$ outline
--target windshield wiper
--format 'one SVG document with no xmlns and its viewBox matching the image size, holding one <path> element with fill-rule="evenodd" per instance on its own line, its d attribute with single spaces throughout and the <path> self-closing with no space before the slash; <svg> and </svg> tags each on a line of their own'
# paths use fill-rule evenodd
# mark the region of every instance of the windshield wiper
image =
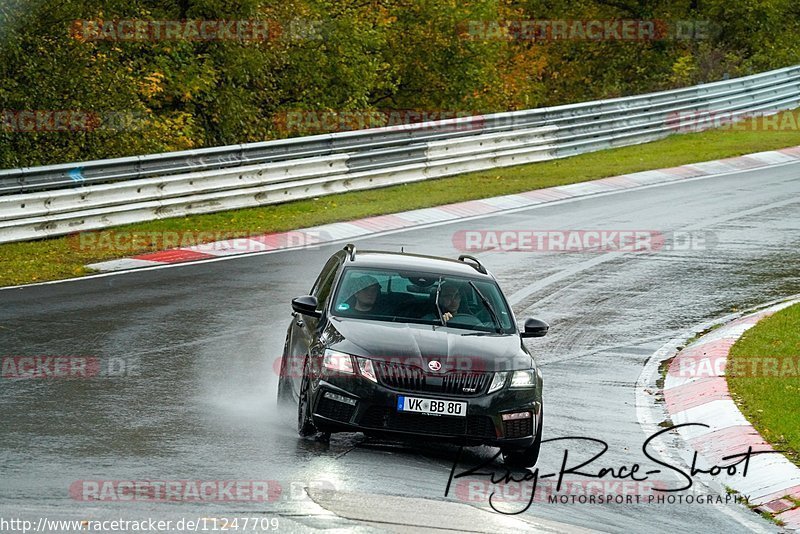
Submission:
<svg viewBox="0 0 800 534">
<path fill-rule="evenodd" d="M 439 299 L 442 282 L 442 276 L 440 276 L 437 287 L 435 298 L 435 306 L 442 326 L 445 326 L 445 322 L 443 316 L 443 314 L 439 305 Z M 433 325 L 433 326 L 435 330 L 435 325 Z"/>
<path fill-rule="evenodd" d="M 468 283 L 478 295 L 481 301 L 489 312 L 492 318 L 496 328 L 495 329 L 497 333 L 502 333 L 502 327 L 499 319 L 496 313 L 492 307 L 490 303 L 477 287 L 474 282 L 470 280 Z"/>
<path fill-rule="evenodd" d="M 498 334 L 502 334 L 502 332 L 487 332 L 481 331 L 479 332 L 471 332 L 460 334 L 462 337 L 475 336 L 473 337 L 493 336 Z"/>
</svg>

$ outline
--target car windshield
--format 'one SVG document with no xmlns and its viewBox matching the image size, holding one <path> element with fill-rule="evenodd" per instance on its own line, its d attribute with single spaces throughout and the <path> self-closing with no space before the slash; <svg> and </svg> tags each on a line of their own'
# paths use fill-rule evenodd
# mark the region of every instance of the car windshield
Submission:
<svg viewBox="0 0 800 534">
<path fill-rule="evenodd" d="M 345 270 L 333 300 L 332 314 L 341 317 L 353 317 L 362 319 L 437 325 L 473 331 L 510 334 L 515 331 L 511 314 L 497 284 L 492 280 L 414 271 L 350 267 Z"/>
</svg>

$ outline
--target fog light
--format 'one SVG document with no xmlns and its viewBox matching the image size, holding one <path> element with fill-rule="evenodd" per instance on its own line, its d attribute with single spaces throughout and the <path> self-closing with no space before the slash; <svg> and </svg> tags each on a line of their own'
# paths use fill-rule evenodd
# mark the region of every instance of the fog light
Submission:
<svg viewBox="0 0 800 534">
<path fill-rule="evenodd" d="M 335 393 L 329 392 L 325 392 L 324 397 L 333 400 L 347 404 L 352 405 L 356 405 L 357 401 L 354 399 L 343 396 Z"/>
<path fill-rule="evenodd" d="M 506 414 L 502 414 L 502 420 L 504 421 L 524 419 L 531 417 L 531 412 L 526 411 L 524 412 L 519 412 Z"/>
</svg>

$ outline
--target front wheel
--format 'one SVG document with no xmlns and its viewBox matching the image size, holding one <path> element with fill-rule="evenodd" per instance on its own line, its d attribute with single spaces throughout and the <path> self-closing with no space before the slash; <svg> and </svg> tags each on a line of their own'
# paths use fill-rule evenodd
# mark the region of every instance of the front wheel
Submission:
<svg viewBox="0 0 800 534">
<path fill-rule="evenodd" d="M 532 445 L 524 449 L 520 449 L 502 450 L 504 461 L 508 465 L 520 467 L 532 467 L 537 463 L 540 451 L 542 437 L 543 417 L 543 407 L 539 417 L 539 422 L 535 439 Z"/>
<path fill-rule="evenodd" d="M 297 426 L 299 435 L 305 437 L 314 435 L 317 431 L 311 417 L 310 394 L 310 388 L 309 365 L 307 360 L 304 366 L 298 402 L 298 424 Z"/>
</svg>

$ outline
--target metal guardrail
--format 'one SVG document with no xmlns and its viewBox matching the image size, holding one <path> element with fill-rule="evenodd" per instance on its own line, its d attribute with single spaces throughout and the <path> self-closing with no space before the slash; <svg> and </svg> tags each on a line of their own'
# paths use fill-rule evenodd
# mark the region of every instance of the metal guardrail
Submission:
<svg viewBox="0 0 800 534">
<path fill-rule="evenodd" d="M 509 165 L 559 158 L 609 148 L 645 142 L 676 133 L 677 118 L 681 127 L 712 125 L 718 114 L 733 117 L 793 108 L 800 105 L 800 65 L 751 76 L 670 91 L 569 105 L 421 123 L 180 152 L 0 171 L 0 242 L 40 238 L 160 218 L 264 205 L 339 192 L 384 186 Z"/>
</svg>

